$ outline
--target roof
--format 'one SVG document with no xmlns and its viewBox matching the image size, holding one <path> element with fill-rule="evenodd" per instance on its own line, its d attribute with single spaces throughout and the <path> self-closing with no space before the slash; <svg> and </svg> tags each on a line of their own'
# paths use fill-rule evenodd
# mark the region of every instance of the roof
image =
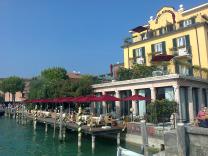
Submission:
<svg viewBox="0 0 208 156">
<path fill-rule="evenodd" d="M 71 79 L 80 79 L 81 78 L 81 74 L 77 73 L 76 73 L 71 72 L 67 73 L 67 76 Z"/>
<path fill-rule="evenodd" d="M 202 8 L 207 7 L 208 7 L 208 3 L 204 3 L 204 4 L 197 6 L 187 10 L 183 11 L 182 14 L 188 13 Z"/>
</svg>

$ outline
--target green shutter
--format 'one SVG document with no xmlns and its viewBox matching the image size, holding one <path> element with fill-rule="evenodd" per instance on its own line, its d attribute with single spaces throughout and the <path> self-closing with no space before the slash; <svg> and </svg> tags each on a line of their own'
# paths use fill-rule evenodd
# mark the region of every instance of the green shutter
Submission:
<svg viewBox="0 0 208 156">
<path fill-rule="evenodd" d="M 177 42 L 175 37 L 172 41 L 173 43 L 173 54 L 174 56 L 177 49 Z"/>
<path fill-rule="evenodd" d="M 189 35 L 187 35 L 185 36 L 186 42 L 186 48 L 187 48 L 189 53 L 191 54 L 191 48 L 190 43 L 190 39 Z"/>
<path fill-rule="evenodd" d="M 162 42 L 162 50 L 163 54 L 166 54 L 166 46 L 165 42 L 166 41 Z"/>
<path fill-rule="evenodd" d="M 175 37 L 173 40 L 173 48 L 177 48 L 177 44 L 176 39 Z"/>
<path fill-rule="evenodd" d="M 195 24 L 195 17 L 193 17 L 191 18 L 192 24 Z"/>
<path fill-rule="evenodd" d="M 175 62 L 175 68 L 176 74 L 179 74 L 179 64 L 176 60 Z"/>
<path fill-rule="evenodd" d="M 151 45 L 152 56 L 154 56 L 155 51 L 154 44 Z"/>
<path fill-rule="evenodd" d="M 136 63 L 136 49 L 133 49 L 133 63 Z"/>
<path fill-rule="evenodd" d="M 193 66 L 189 67 L 189 75 L 192 76 L 193 76 L 193 67 L 191 67 Z M 192 60 L 188 60 L 188 61 L 192 66 Z"/>
<path fill-rule="evenodd" d="M 144 59 L 144 63 L 146 63 L 145 48 L 146 47 L 142 47 L 142 56 Z"/>
<path fill-rule="evenodd" d="M 182 28 L 183 28 L 183 22 L 185 21 L 180 21 L 179 23 L 179 27 Z"/>
</svg>

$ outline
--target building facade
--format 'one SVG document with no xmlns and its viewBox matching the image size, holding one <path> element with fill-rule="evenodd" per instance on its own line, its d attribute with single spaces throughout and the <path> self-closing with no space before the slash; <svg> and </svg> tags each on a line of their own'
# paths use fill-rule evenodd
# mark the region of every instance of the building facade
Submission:
<svg viewBox="0 0 208 156">
<path fill-rule="evenodd" d="M 126 97 L 132 95 L 139 94 L 145 96 L 151 97 L 151 100 L 162 99 L 175 100 L 178 104 L 179 116 L 180 120 L 186 122 L 193 121 L 199 110 L 203 106 L 208 106 L 208 27 L 208 3 L 186 10 L 181 5 L 178 11 L 171 7 L 164 7 L 158 11 L 155 17 L 151 17 L 147 25 L 139 26 L 130 31 L 131 36 L 126 39 L 123 46 L 124 52 L 124 68 L 130 68 L 135 64 L 139 64 L 147 66 L 155 65 L 158 69 L 152 72 L 152 77 L 128 80 L 124 81 L 114 81 L 107 83 L 97 84 L 92 86 L 96 94 L 110 94 L 120 98 Z M 104 102 L 98 106 L 99 113 L 106 112 L 116 112 L 117 115 L 129 115 L 131 106 L 133 109 L 133 114 L 135 115 L 144 116 L 146 112 L 146 105 L 148 101 L 131 101 L 127 102 L 119 101 L 114 103 L 108 103 Z"/>
<path fill-rule="evenodd" d="M 131 36 L 125 41 L 124 46 L 124 68 L 131 68 L 133 64 L 143 64 L 149 66 L 153 65 L 157 65 L 159 70 L 162 70 L 158 73 L 162 74 L 165 73 L 176 73 L 186 75 L 193 75 L 198 77 L 207 78 L 208 64 L 208 3 L 202 5 L 188 10 L 184 10 L 183 6 L 180 6 L 179 10 L 175 10 L 171 7 L 164 7 L 157 12 L 155 18 L 151 17 L 147 25 L 137 27 L 131 30 L 130 29 Z"/>
</svg>

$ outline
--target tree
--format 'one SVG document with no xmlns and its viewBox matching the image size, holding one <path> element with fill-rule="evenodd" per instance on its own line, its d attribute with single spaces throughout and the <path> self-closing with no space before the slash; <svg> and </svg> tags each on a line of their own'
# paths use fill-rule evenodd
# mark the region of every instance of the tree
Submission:
<svg viewBox="0 0 208 156">
<path fill-rule="evenodd" d="M 175 101 L 171 101 L 164 99 L 160 100 L 156 100 L 147 105 L 147 118 L 148 122 L 156 123 L 160 122 L 164 122 L 169 121 L 171 114 L 177 111 L 176 109 L 177 107 L 177 103 Z"/>
<path fill-rule="evenodd" d="M 54 68 L 49 68 L 42 71 L 41 74 L 41 78 L 51 81 L 65 80 L 68 79 L 67 72 L 64 68 L 58 67 L 52 67 Z"/>
<path fill-rule="evenodd" d="M 12 102 L 15 102 L 15 96 L 16 92 L 21 91 L 19 92 L 23 92 L 25 84 L 24 85 L 24 80 L 20 78 L 15 76 L 11 76 L 11 77 L 4 79 L 1 84 L 1 88 L 0 86 L 1 90 L 5 93 L 8 92 L 12 94 Z"/>
<path fill-rule="evenodd" d="M 136 64 L 130 69 L 128 69 L 121 67 L 120 69 L 119 67 L 118 74 L 118 80 L 127 80 L 132 79 L 143 78 L 152 76 L 152 72 L 157 69 L 155 68 L 157 67 L 152 66 L 149 66 Z"/>
<path fill-rule="evenodd" d="M 94 77 L 89 75 L 85 75 L 81 76 L 81 78 L 74 81 L 68 78 L 66 70 L 64 68 L 56 67 L 57 68 L 52 68 L 46 69 L 41 72 L 41 75 L 33 79 L 30 84 L 29 98 L 31 99 L 44 98 L 51 98 L 72 96 L 73 97 L 78 96 L 82 96 L 87 95 L 92 93 L 92 89 L 91 85 L 94 83 L 95 79 Z"/>
</svg>

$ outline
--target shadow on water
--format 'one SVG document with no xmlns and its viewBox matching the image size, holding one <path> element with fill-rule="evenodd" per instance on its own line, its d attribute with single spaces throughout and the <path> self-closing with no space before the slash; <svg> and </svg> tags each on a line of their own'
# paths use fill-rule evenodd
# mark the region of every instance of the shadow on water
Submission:
<svg viewBox="0 0 208 156">
<path fill-rule="evenodd" d="M 66 130 L 66 137 L 64 141 L 59 141 L 58 136 L 58 130 L 56 130 L 55 137 L 54 139 L 53 136 L 54 130 L 52 125 L 48 125 L 46 132 L 45 129 L 45 124 L 37 123 L 35 131 L 33 128 L 33 123 L 29 122 L 24 125 L 17 123 L 15 119 L 10 119 L 3 116 L 0 120 L 0 155 L 5 156 L 107 156 L 105 155 L 112 156 L 116 156 L 117 145 L 116 144 L 116 139 L 107 138 L 101 137 L 96 137 L 95 142 L 95 148 L 92 152 L 91 136 L 84 134 L 82 136 L 82 145 L 80 150 L 77 145 L 78 141 L 77 133 L 72 131 Z M 137 150 L 138 147 L 132 146 L 127 146 L 132 150 Z M 123 147 L 127 147 L 124 142 L 120 142 Z"/>
</svg>

